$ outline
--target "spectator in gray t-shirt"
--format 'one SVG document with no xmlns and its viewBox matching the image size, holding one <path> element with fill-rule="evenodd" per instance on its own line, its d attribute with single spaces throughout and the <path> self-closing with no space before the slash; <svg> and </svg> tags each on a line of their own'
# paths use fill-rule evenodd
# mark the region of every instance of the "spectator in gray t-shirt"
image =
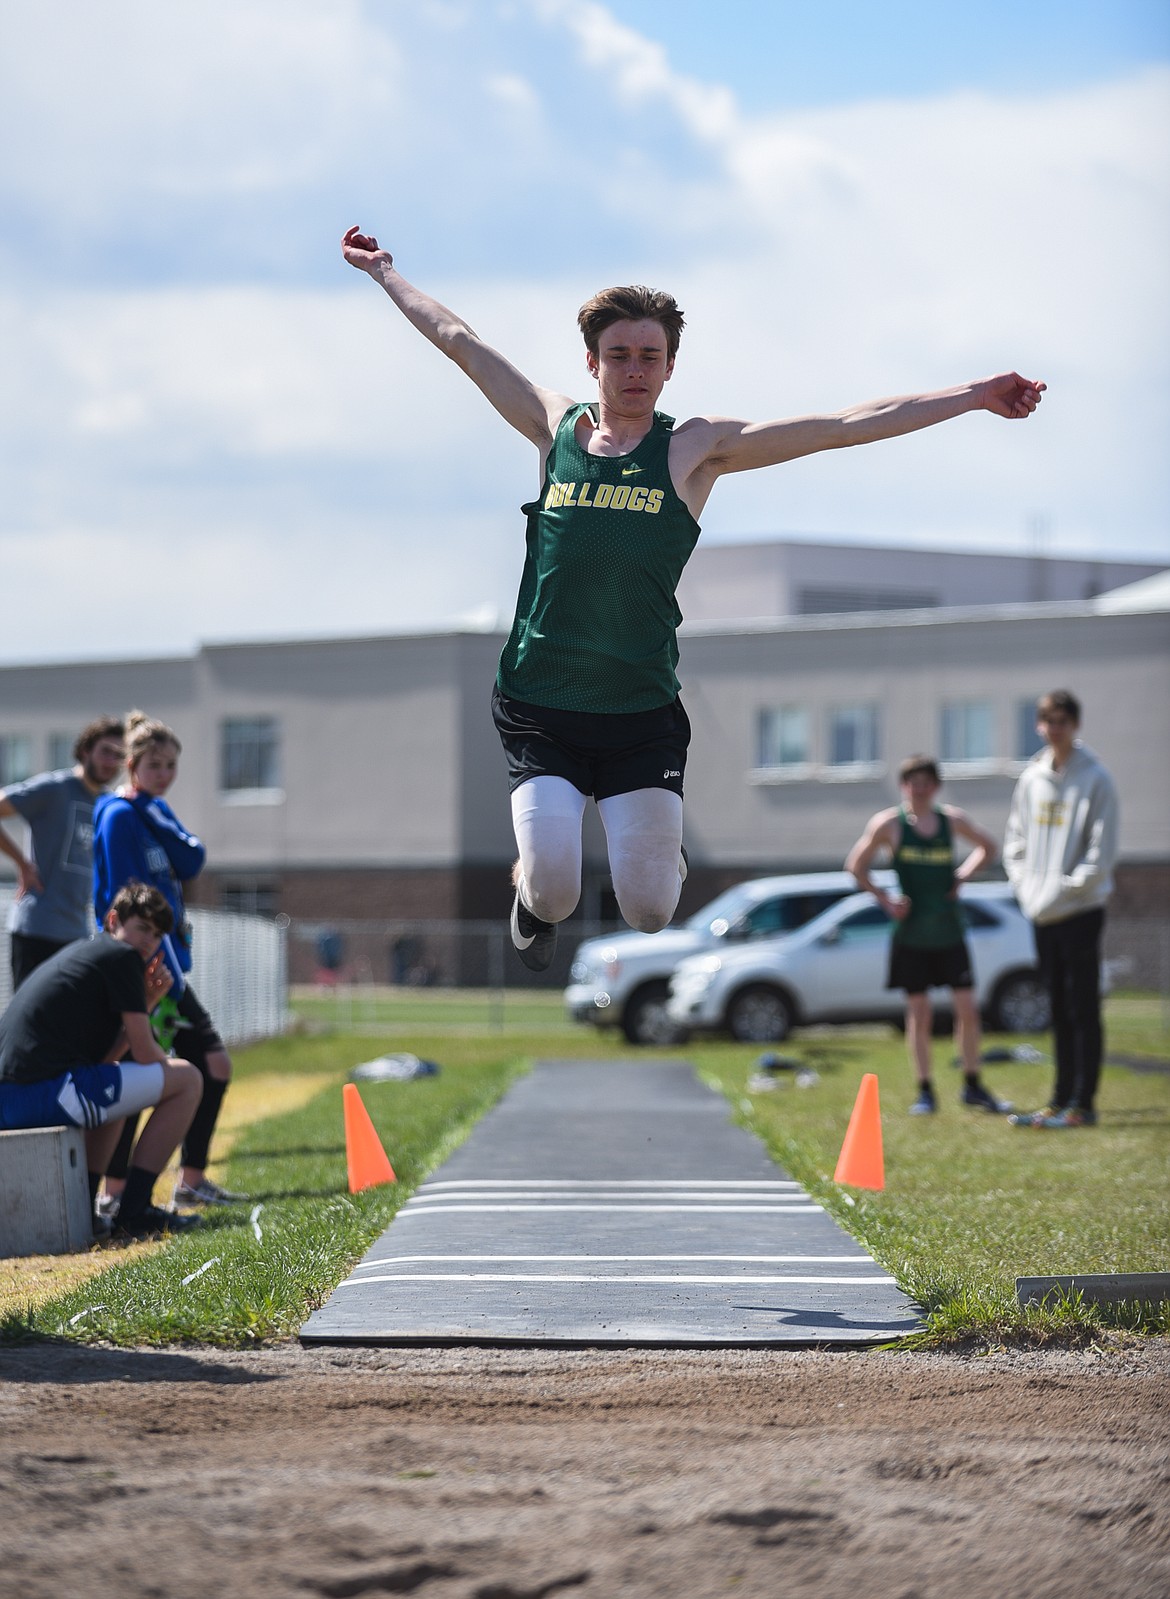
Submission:
<svg viewBox="0 0 1170 1599">
<path fill-rule="evenodd" d="M 28 857 L 0 825 L 0 851 L 15 863 L 19 879 L 18 896 L 9 916 L 10 952 L 14 990 L 37 967 L 68 943 L 89 936 L 94 799 L 114 781 L 124 762 L 123 720 L 107 716 L 90 723 L 80 735 L 74 749 L 76 767 L 43 774 L 0 791 L 0 817 L 21 816 L 32 834 Z"/>
</svg>

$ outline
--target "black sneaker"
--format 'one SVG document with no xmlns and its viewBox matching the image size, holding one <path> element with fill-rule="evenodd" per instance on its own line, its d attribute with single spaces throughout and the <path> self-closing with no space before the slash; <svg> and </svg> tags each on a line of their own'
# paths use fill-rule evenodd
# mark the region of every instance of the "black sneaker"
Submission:
<svg viewBox="0 0 1170 1599">
<path fill-rule="evenodd" d="M 918 1096 L 909 1109 L 910 1115 L 930 1115 L 936 1112 L 937 1106 L 933 1087 L 929 1084 L 922 1084 L 919 1090 Z"/>
<path fill-rule="evenodd" d="M 983 1084 L 976 1082 L 967 1082 L 961 1092 L 960 1101 L 963 1105 L 981 1109 L 994 1114 L 1008 1115 L 1012 1110 L 1012 1103 L 996 1098 Z"/>
<path fill-rule="evenodd" d="M 181 1214 L 173 1210 L 149 1205 L 136 1214 L 124 1219 L 120 1213 L 114 1222 L 110 1236 L 112 1241 L 154 1239 L 191 1230 L 201 1225 L 201 1220 L 198 1216 Z"/>
<path fill-rule="evenodd" d="M 538 918 L 521 903 L 518 892 L 514 896 L 510 925 L 512 942 L 523 964 L 532 971 L 539 972 L 547 970 L 553 960 L 557 939 L 557 927 Z"/>
</svg>

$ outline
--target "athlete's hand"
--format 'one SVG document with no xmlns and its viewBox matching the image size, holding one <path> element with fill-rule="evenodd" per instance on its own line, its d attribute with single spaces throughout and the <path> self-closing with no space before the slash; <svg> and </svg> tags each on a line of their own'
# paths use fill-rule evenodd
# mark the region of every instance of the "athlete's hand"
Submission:
<svg viewBox="0 0 1170 1599">
<path fill-rule="evenodd" d="M 888 915 L 894 920 L 899 922 L 903 921 L 909 916 L 911 909 L 911 901 L 903 895 L 896 895 L 884 894 L 882 901 L 883 907 Z"/>
<path fill-rule="evenodd" d="M 147 965 L 145 973 L 145 983 L 147 1007 L 148 1011 L 152 1011 L 173 986 L 174 978 L 160 950 Z"/>
<path fill-rule="evenodd" d="M 982 406 L 995 414 L 1008 419 L 1025 419 L 1036 410 L 1047 384 L 1026 379 L 1014 372 L 1010 372 L 984 380 Z"/>
<path fill-rule="evenodd" d="M 31 860 L 23 859 L 18 866 L 19 884 L 16 897 L 20 899 L 25 895 L 31 893 L 39 894 L 44 892 L 44 883 L 36 866 Z"/>
<path fill-rule="evenodd" d="M 359 270 L 370 272 L 379 264 L 393 265 L 393 258 L 389 252 L 380 248 L 374 236 L 363 235 L 356 225 L 349 228 L 343 236 L 341 243 L 342 253 L 347 262 Z"/>
</svg>

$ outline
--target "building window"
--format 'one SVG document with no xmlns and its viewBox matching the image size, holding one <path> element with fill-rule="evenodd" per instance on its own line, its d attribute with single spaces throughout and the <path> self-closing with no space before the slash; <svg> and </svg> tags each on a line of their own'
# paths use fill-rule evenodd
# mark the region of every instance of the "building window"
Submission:
<svg viewBox="0 0 1170 1599">
<path fill-rule="evenodd" d="M 280 911 L 280 885 L 270 879 L 241 878 L 221 883 L 220 902 L 223 910 L 239 914 L 257 915 L 269 919 L 274 919 Z"/>
<path fill-rule="evenodd" d="M 878 756 L 878 708 L 872 704 L 851 704 L 832 707 L 829 712 L 828 733 L 828 764 L 832 766 L 845 766 L 876 763 Z"/>
<path fill-rule="evenodd" d="M 76 735 L 65 732 L 53 732 L 48 735 L 47 744 L 47 770 L 56 771 L 66 768 L 71 768 L 75 764 L 73 752 L 76 741 Z"/>
<path fill-rule="evenodd" d="M 1037 710 L 1035 698 L 1018 702 L 1017 713 L 1017 724 L 1016 755 L 1019 760 L 1027 761 L 1044 747 L 1044 741 L 1037 729 Z"/>
<path fill-rule="evenodd" d="M 277 791 L 280 786 L 278 721 L 271 717 L 227 719 L 221 723 L 221 790 L 228 793 L 247 791 Z"/>
<path fill-rule="evenodd" d="M 991 702 L 982 700 L 965 700 L 944 703 L 941 712 L 940 743 L 941 759 L 945 762 L 958 762 L 990 759 L 994 754 L 993 709 Z"/>
<path fill-rule="evenodd" d="M 936 591 L 890 589 L 826 584 L 805 586 L 798 589 L 796 611 L 802 615 L 856 613 L 912 609 L 935 608 L 941 604 L 940 596 Z"/>
<path fill-rule="evenodd" d="M 796 705 L 760 710 L 758 720 L 758 767 L 766 769 L 780 768 L 804 765 L 810 761 L 810 718 L 807 710 Z"/>
<path fill-rule="evenodd" d="M 33 774 L 33 742 L 31 736 L 23 734 L 0 735 L 0 787 L 5 787 L 25 780 Z"/>
</svg>

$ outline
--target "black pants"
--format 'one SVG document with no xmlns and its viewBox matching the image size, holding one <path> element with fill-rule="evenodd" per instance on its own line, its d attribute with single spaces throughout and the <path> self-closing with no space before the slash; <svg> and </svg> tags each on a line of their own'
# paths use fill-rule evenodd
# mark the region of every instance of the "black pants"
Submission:
<svg viewBox="0 0 1170 1599">
<path fill-rule="evenodd" d="M 60 950 L 66 947 L 69 941 L 54 940 L 15 932 L 10 935 L 10 960 L 14 991 L 19 988 L 31 973 Z"/>
<path fill-rule="evenodd" d="M 1100 953 L 1105 911 L 1100 908 L 1049 925 L 1034 925 L 1038 962 L 1051 1002 L 1056 1070 L 1052 1104 L 1060 1108 L 1093 1109 L 1103 1056 L 1103 1035 L 1100 994 Z"/>
<path fill-rule="evenodd" d="M 210 1145 L 227 1085 L 211 1077 L 207 1064 L 208 1055 L 226 1049 L 210 1017 L 188 983 L 177 1007 L 186 1024 L 178 1029 L 173 1048 L 174 1056 L 196 1066 L 204 1080 L 204 1093 L 181 1148 L 181 1164 L 202 1170 L 208 1165 Z M 139 1120 L 138 1116 L 128 1117 L 107 1169 L 108 1176 L 124 1179 L 129 1168 Z"/>
</svg>

